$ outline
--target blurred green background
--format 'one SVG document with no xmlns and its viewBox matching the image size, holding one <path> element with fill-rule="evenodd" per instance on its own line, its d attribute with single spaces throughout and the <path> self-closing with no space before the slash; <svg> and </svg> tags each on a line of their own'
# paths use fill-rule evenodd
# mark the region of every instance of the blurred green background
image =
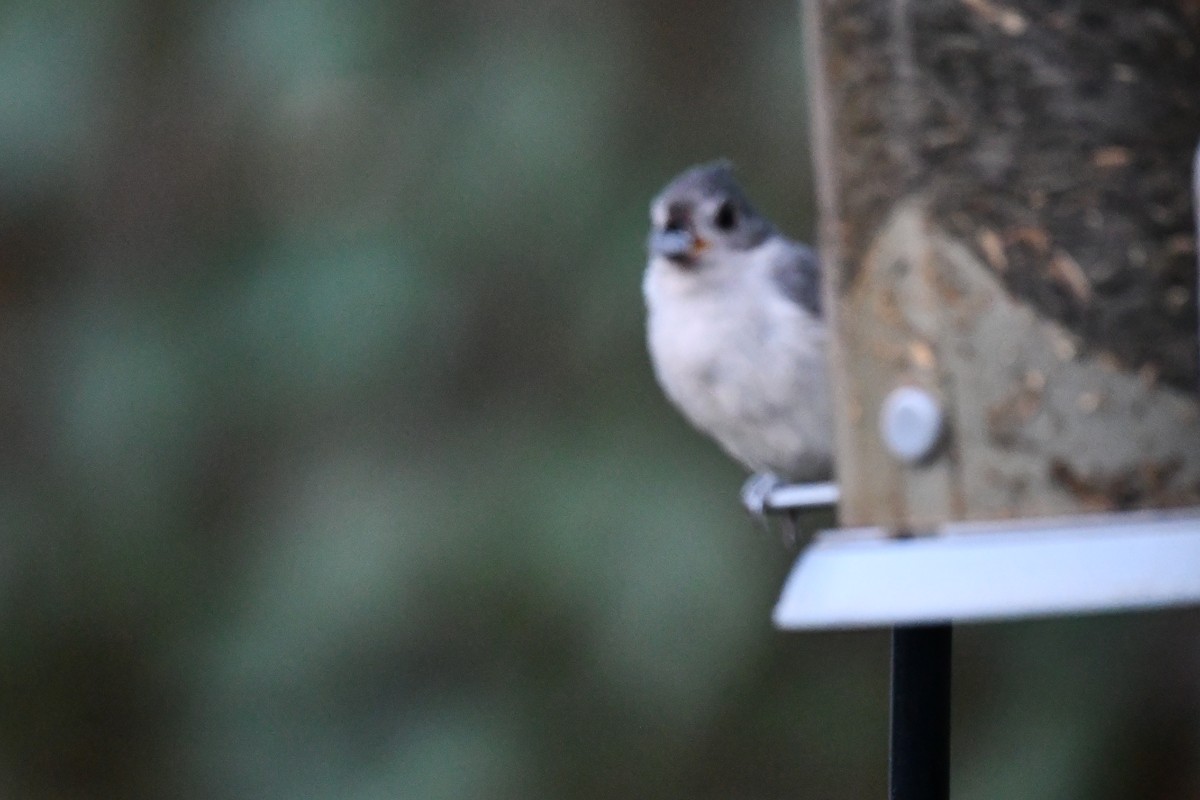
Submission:
<svg viewBox="0 0 1200 800">
<path fill-rule="evenodd" d="M 837 798 L 885 796 L 887 644 L 885 632 L 779 635 L 767 620 L 790 556 L 743 515 L 735 499 L 742 472 L 684 424 L 655 390 L 643 347 L 640 284 L 648 199 L 670 176 L 693 162 L 727 155 L 762 207 L 792 234 L 808 237 L 813 226 L 796 3 L 569 2 L 224 0 L 209 3 L 0 1 L 0 687 L 0 798 Z M 962 628 L 956 640 L 954 783 L 957 798 L 1200 798 L 1200 613 L 1176 612 Z"/>
</svg>

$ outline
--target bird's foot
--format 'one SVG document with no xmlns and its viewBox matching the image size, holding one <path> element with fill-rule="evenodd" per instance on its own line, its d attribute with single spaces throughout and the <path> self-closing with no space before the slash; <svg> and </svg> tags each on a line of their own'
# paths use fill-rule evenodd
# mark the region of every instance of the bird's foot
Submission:
<svg viewBox="0 0 1200 800">
<path fill-rule="evenodd" d="M 779 476 L 769 472 L 752 474 L 744 483 L 740 493 L 742 504 L 751 515 L 762 524 L 766 525 L 766 516 L 769 510 L 767 503 L 769 496 L 777 487 L 785 485 L 786 481 L 782 480 Z"/>
<path fill-rule="evenodd" d="M 770 472 L 752 474 L 744 483 L 740 493 L 742 504 L 753 518 L 767 531 L 772 530 L 768 514 L 782 511 L 768 506 L 768 499 L 777 488 L 788 485 L 788 481 Z M 794 548 L 799 538 L 798 514 L 794 508 L 788 508 L 782 518 L 780 533 L 784 546 L 790 550 Z"/>
</svg>

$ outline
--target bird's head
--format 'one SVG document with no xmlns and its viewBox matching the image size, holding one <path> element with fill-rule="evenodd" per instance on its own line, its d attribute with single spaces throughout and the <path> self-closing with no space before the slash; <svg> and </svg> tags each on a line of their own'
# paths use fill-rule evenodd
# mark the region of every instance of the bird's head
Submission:
<svg viewBox="0 0 1200 800">
<path fill-rule="evenodd" d="M 753 250 L 775 232 L 771 223 L 754 209 L 733 177 L 731 165 L 724 160 L 694 167 L 681 174 L 664 188 L 651 204 L 651 230 L 648 245 L 651 258 L 662 258 L 685 270 L 698 269 L 725 256 Z"/>
</svg>

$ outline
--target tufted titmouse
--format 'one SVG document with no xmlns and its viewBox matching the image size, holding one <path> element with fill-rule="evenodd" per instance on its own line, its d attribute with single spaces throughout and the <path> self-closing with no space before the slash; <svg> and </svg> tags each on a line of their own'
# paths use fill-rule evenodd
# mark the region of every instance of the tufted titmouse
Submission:
<svg viewBox="0 0 1200 800">
<path fill-rule="evenodd" d="M 827 480 L 832 472 L 833 424 L 828 386 L 827 327 L 822 315 L 819 264 L 813 249 L 788 239 L 753 208 L 734 179 L 729 164 L 718 162 L 691 168 L 670 182 L 652 202 L 648 261 L 643 287 L 648 313 L 648 343 L 656 377 L 668 397 L 695 427 L 714 438 L 726 452 L 755 473 L 743 490 L 743 499 L 751 510 L 762 514 L 769 491 L 781 482 Z"/>
</svg>

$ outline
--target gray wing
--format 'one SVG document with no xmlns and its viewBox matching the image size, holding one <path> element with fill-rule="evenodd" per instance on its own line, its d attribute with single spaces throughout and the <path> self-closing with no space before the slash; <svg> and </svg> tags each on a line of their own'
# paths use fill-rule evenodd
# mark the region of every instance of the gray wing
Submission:
<svg viewBox="0 0 1200 800">
<path fill-rule="evenodd" d="M 821 272 L 819 260 L 814 250 L 806 245 L 791 242 L 791 247 L 786 251 L 786 255 L 778 261 L 774 268 L 773 275 L 776 284 L 784 295 L 818 318 L 822 317 Z"/>
</svg>

